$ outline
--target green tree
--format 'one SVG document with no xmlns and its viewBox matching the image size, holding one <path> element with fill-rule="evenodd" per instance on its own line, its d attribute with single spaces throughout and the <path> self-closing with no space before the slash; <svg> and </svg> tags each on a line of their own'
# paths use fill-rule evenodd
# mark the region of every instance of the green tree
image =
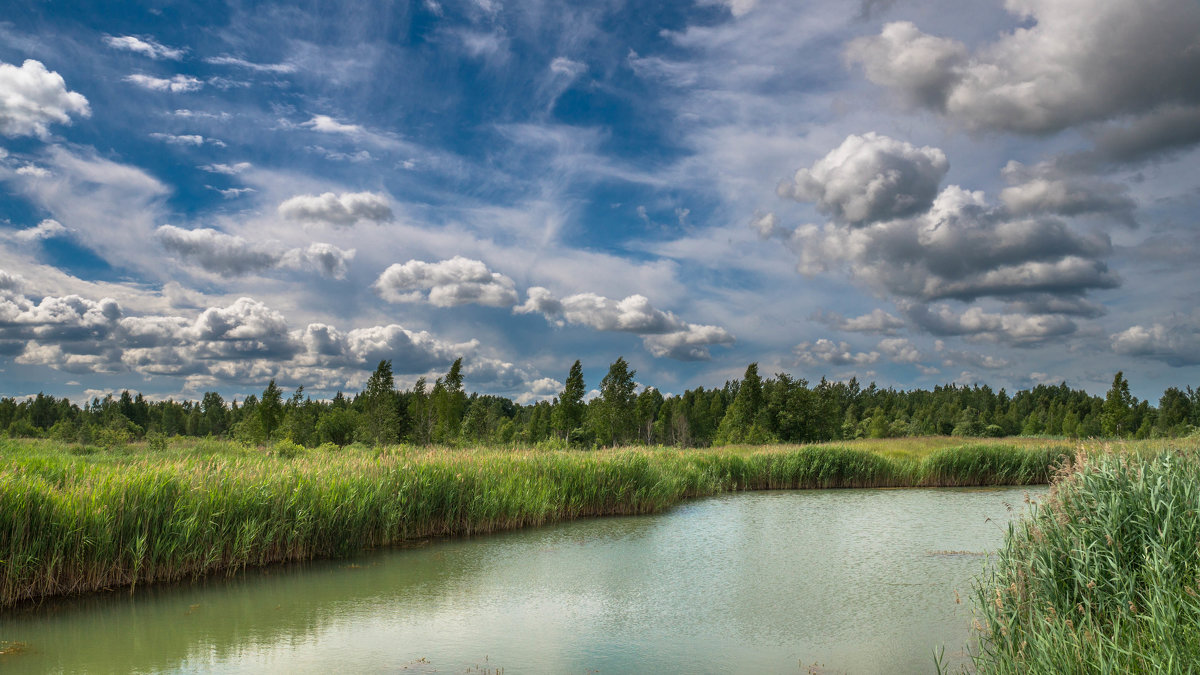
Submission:
<svg viewBox="0 0 1200 675">
<path fill-rule="evenodd" d="M 563 439 L 569 439 L 571 432 L 582 426 L 586 409 L 583 399 L 586 394 L 586 390 L 582 372 L 581 362 L 577 359 L 570 369 L 563 391 L 559 396 L 555 405 L 552 420 L 552 426 L 559 437 Z"/>
<path fill-rule="evenodd" d="M 1118 371 L 1115 376 L 1112 385 L 1107 393 L 1101 410 L 1100 421 L 1103 434 L 1112 437 L 1130 436 L 1136 429 L 1130 427 L 1130 418 L 1135 401 L 1130 393 L 1128 381 L 1124 377 L 1122 371 Z"/>
<path fill-rule="evenodd" d="M 431 444 L 433 440 L 433 432 L 436 419 L 429 395 L 426 391 L 426 379 L 422 377 L 417 380 L 412 391 L 409 396 L 408 411 L 412 424 L 410 432 L 412 442 L 416 444 L 426 446 Z"/>
<path fill-rule="evenodd" d="M 272 378 L 264 391 L 256 409 L 262 431 L 266 440 L 270 440 L 281 422 L 283 410 L 282 392 Z M 168 435 L 172 432 L 165 430 Z"/>
<path fill-rule="evenodd" d="M 634 378 L 636 371 L 629 369 L 628 364 L 621 356 L 611 365 L 600 386 L 600 394 L 593 422 L 597 440 L 603 445 L 616 445 L 629 440 L 633 428 L 633 418 L 636 385 Z"/>
<path fill-rule="evenodd" d="M 362 430 L 363 440 L 378 446 L 397 442 L 399 429 L 396 394 L 391 360 L 381 360 L 376 369 L 370 377 L 363 392 L 363 409 Z"/>
<path fill-rule="evenodd" d="M 322 442 L 331 442 L 339 446 L 344 446 L 353 441 L 355 433 L 359 426 L 360 422 L 358 413 L 348 407 L 331 406 L 320 419 L 317 425 L 317 433 Z"/>
<path fill-rule="evenodd" d="M 201 434 L 210 434 L 217 436 L 224 434 L 228 426 L 226 406 L 222 398 L 217 392 L 206 392 L 201 402 L 202 421 L 200 430 Z"/>
<path fill-rule="evenodd" d="M 766 416 L 759 413 L 766 412 L 763 403 L 763 385 L 758 372 L 758 363 L 751 363 L 747 368 L 743 378 L 737 386 L 737 392 L 720 422 L 713 443 L 719 445 L 745 443 L 762 443 L 771 441 L 770 431 L 767 427 Z"/>
<path fill-rule="evenodd" d="M 462 357 L 454 361 L 444 378 L 440 378 L 435 384 L 432 401 L 436 417 L 436 424 L 434 432 L 434 440 L 441 443 L 453 443 L 458 440 L 461 422 L 466 408 L 467 398 L 463 388 L 462 365 Z"/>
<path fill-rule="evenodd" d="M 642 443 L 649 444 L 655 442 L 654 431 L 654 424 L 660 409 L 665 399 L 656 387 L 646 387 L 636 400 L 634 415 L 637 427 L 638 438 Z"/>
</svg>

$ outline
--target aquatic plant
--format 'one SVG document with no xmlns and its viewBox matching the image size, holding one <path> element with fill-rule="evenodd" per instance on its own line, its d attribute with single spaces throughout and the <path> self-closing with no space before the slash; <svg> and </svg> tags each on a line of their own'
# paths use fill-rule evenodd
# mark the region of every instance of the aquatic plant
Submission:
<svg viewBox="0 0 1200 675">
<path fill-rule="evenodd" d="M 1017 445 L 976 443 L 941 448 L 925 455 L 909 451 L 892 457 L 869 446 L 825 445 L 752 447 L 708 449 L 637 448 L 596 451 L 560 451 L 347 446 L 303 451 L 284 443 L 265 449 L 209 440 L 171 443 L 166 450 L 132 446 L 118 450 L 91 449 L 84 455 L 53 441 L 0 441 L 0 606 L 31 599 L 184 578 L 283 561 L 338 556 L 419 537 L 484 533 L 579 517 L 656 512 L 688 498 L 734 490 L 1016 484 L 1046 482 L 1053 467 L 1072 449 L 1064 444 Z"/>
<path fill-rule="evenodd" d="M 1126 453 L 1096 456 L 1078 455 L 1074 470 L 1063 473 L 1046 501 L 1027 518 L 1011 525 L 1003 549 L 975 589 L 977 643 L 973 659 L 977 673 L 1194 673 L 1200 663 L 1200 460 L 1194 451 L 1175 450 L 1148 457 Z"/>
</svg>

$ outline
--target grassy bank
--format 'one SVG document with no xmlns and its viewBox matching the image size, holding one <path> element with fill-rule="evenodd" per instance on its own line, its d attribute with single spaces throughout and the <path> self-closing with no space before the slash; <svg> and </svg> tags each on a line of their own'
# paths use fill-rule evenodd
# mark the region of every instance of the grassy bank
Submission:
<svg viewBox="0 0 1200 675">
<path fill-rule="evenodd" d="M 441 535 L 468 535 L 587 516 L 656 512 L 683 499 L 734 490 L 808 488 L 995 485 L 1044 483 L 1072 444 L 1043 441 L 971 443 L 932 438 L 918 444 L 909 439 L 896 443 L 696 449 L 646 448 L 588 452 L 517 450 L 432 450 L 402 447 L 304 451 L 286 447 L 265 450 L 209 441 L 104 451 L 33 441 L 0 441 L 0 606 L 43 597 L 185 578 L 283 561 L 343 555 L 412 538 Z"/>
<path fill-rule="evenodd" d="M 990 574 L 976 586 L 978 649 L 975 665 L 978 673 L 1196 673 L 1200 663 L 1200 458 L 1194 449 L 1167 451 L 1150 457 L 1139 454 L 1080 456 L 1077 470 L 1053 485 L 1049 499 L 1030 516 L 1012 527 Z"/>
</svg>

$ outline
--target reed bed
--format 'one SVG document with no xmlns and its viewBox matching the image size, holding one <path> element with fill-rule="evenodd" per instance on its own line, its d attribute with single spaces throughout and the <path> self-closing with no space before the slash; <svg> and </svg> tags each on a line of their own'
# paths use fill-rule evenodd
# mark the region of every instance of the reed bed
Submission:
<svg viewBox="0 0 1200 675">
<path fill-rule="evenodd" d="M 46 597 L 188 578 L 279 562 L 339 556 L 415 538 L 470 535 L 582 517 L 657 512 L 684 499 L 737 490 L 861 487 L 948 486 L 1047 483 L 1054 467 L 1074 450 L 1067 443 L 946 445 L 922 456 L 839 445 L 752 447 L 709 449 L 642 448 L 595 451 L 475 450 L 352 447 L 338 450 L 256 449 L 211 440 L 170 447 L 166 450 L 130 449 L 114 452 L 57 446 L 43 441 L 0 441 L 0 607 Z"/>
<path fill-rule="evenodd" d="M 1138 454 L 1080 455 L 1074 472 L 1066 473 L 1053 485 L 1050 496 L 1025 519 L 1010 526 L 1003 549 L 976 588 L 976 628 L 978 640 L 973 658 L 976 672 L 984 674 L 1031 673 L 1194 673 L 1200 671 L 1200 458 L 1193 449 L 1166 451 L 1150 457 Z"/>
</svg>

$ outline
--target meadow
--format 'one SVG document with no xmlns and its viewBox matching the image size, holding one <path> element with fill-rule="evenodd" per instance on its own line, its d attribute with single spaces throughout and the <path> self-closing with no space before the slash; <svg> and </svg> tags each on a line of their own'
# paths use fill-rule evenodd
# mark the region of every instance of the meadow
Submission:
<svg viewBox="0 0 1200 675">
<path fill-rule="evenodd" d="M 422 537 L 465 536 L 583 517 L 656 512 L 689 498 L 739 490 L 927 486 L 1015 485 L 1046 483 L 1057 466 L 1077 449 L 1075 442 L 1032 439 L 966 442 L 962 439 L 925 438 L 792 446 L 735 446 L 712 449 L 622 448 L 592 451 L 515 448 L 452 449 L 404 446 L 307 449 L 285 442 L 267 448 L 203 439 L 102 448 L 35 440 L 0 440 L 0 607 L 56 596 L 190 578 L 279 562 L 341 556 Z"/>
</svg>

